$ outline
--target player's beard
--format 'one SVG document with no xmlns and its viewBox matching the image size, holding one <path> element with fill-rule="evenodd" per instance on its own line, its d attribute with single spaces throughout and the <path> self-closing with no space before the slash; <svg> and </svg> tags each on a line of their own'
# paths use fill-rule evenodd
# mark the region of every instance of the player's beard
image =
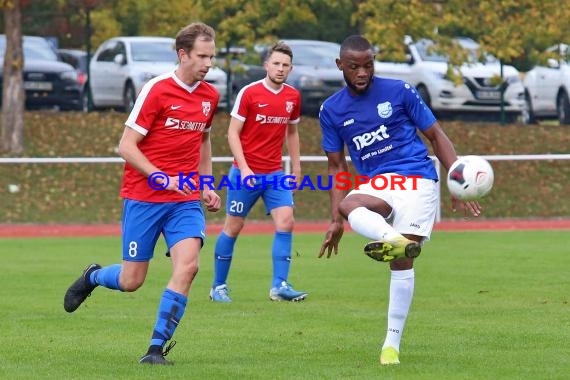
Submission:
<svg viewBox="0 0 570 380">
<path fill-rule="evenodd" d="M 284 77 L 281 79 L 276 78 L 275 76 L 269 76 L 268 74 L 268 77 L 269 81 L 277 85 L 282 85 L 284 83 L 286 78 Z"/>
<path fill-rule="evenodd" d="M 346 74 L 343 73 L 343 75 L 345 82 L 351 91 L 357 94 L 362 94 L 366 92 L 369 88 L 372 82 L 372 80 L 373 74 L 370 75 L 368 79 L 367 85 L 363 88 L 359 88 L 353 85 L 349 79 Z"/>
</svg>

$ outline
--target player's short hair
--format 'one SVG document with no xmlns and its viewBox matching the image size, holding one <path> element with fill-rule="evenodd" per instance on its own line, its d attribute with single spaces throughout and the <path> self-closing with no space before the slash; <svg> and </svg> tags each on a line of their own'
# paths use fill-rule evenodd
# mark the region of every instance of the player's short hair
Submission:
<svg viewBox="0 0 570 380">
<path fill-rule="evenodd" d="M 292 50 L 289 45 L 282 41 L 279 41 L 273 45 L 268 49 L 266 54 L 265 56 L 265 60 L 268 60 L 274 52 L 276 52 L 288 55 L 291 59 L 292 62 L 293 58 L 293 54 Z"/>
<path fill-rule="evenodd" d="M 341 45 L 340 50 L 340 56 L 342 57 L 346 51 L 350 50 L 357 51 L 363 51 L 372 50 L 372 47 L 370 43 L 367 39 L 360 35 L 351 35 L 344 39 Z"/>
<path fill-rule="evenodd" d="M 213 28 L 206 24 L 201 22 L 194 22 L 186 26 L 181 29 L 176 36 L 175 41 L 175 47 L 177 52 L 181 49 L 185 50 L 186 52 L 190 52 L 193 48 L 196 40 L 200 37 L 207 41 L 211 41 L 215 40 L 215 32 Z"/>
</svg>

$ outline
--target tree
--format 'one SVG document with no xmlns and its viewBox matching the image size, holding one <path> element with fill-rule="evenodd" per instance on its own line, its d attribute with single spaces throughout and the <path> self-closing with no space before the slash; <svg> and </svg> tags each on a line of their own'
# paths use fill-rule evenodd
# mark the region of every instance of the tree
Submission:
<svg viewBox="0 0 570 380">
<path fill-rule="evenodd" d="M 469 0 L 376 0 L 356 1 L 359 10 L 353 15 L 353 20 L 362 20 L 363 33 L 375 44 L 380 46 L 383 57 L 392 58 L 396 57 L 403 58 L 403 35 L 410 35 L 415 39 L 424 37 L 433 39 L 446 49 L 452 64 L 460 63 L 461 55 L 453 52 L 454 47 L 449 43 L 451 37 L 460 36 L 471 37 L 480 43 L 483 51 L 490 53 L 499 58 L 502 62 L 511 63 L 522 57 L 533 60 L 538 58 L 545 47 L 570 40 L 570 29 L 566 23 L 560 21 L 570 18 L 570 8 L 563 6 L 557 0 L 499 0 L 491 1 Z"/>
<path fill-rule="evenodd" d="M 23 152 L 24 138 L 24 116 L 25 96 L 23 84 L 23 72 L 24 60 L 22 46 L 21 13 L 19 0 L 2 0 L 2 8 L 4 12 L 4 20 L 6 39 L 6 49 L 4 58 L 3 73 L 2 104 L 2 113 L 1 150 L 8 153 L 17 154 Z"/>
</svg>

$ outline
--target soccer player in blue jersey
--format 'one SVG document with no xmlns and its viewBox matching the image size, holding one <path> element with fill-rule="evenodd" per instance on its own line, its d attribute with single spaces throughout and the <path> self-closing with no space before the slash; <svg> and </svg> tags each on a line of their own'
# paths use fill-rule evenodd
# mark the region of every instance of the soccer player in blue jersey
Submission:
<svg viewBox="0 0 570 380">
<path fill-rule="evenodd" d="M 438 178 L 434 165 L 428 154 L 428 148 L 417 133 L 418 129 L 429 141 L 437 158 L 447 170 L 457 158 L 454 147 L 429 108 L 413 86 L 400 80 L 387 79 L 374 76 L 374 52 L 368 40 L 357 34 L 343 40 L 336 63 L 348 86 L 329 97 L 323 104 L 319 116 L 322 133 L 322 147 L 328 157 L 328 171 L 333 177 L 348 170 L 344 152 L 345 146 L 358 173 L 371 179 L 380 176 L 396 181 L 402 185 L 390 186 L 377 186 L 382 182 L 371 180 L 348 192 L 333 186 L 329 193 L 332 219 L 318 256 L 330 258 L 332 253 L 337 254 L 346 219 L 354 231 L 372 240 L 364 249 L 365 254 L 377 261 L 389 262 L 391 273 L 388 308 L 387 334 L 379 356 L 382 365 L 398 364 L 401 338 L 414 292 L 414 260 L 420 253 L 423 242 L 429 239 L 435 219 L 438 200 L 436 182 Z M 454 209 L 460 206 L 476 217 L 482 210 L 477 201 L 462 202 L 452 199 Z"/>
</svg>

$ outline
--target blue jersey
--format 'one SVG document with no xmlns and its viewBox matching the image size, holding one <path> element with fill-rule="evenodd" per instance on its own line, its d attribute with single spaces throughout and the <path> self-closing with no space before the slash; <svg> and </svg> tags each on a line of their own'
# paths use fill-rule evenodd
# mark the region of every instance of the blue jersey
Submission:
<svg viewBox="0 0 570 380">
<path fill-rule="evenodd" d="M 342 152 L 345 144 L 357 173 L 371 177 L 386 173 L 396 173 L 402 175 L 419 175 L 423 178 L 437 180 L 437 173 L 428 153 L 427 147 L 417 133 L 417 129 L 423 131 L 432 126 L 436 119 L 414 87 L 404 81 L 377 77 L 373 78 L 366 94 L 354 95 L 345 88 L 332 95 L 323 103 L 319 116 L 322 133 L 322 147 L 325 152 Z"/>
</svg>

